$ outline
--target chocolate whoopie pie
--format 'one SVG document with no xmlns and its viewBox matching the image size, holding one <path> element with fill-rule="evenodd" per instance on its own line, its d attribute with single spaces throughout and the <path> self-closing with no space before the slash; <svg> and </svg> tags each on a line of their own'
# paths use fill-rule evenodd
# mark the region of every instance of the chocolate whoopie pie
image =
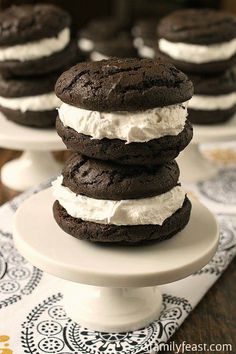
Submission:
<svg viewBox="0 0 236 354">
<path fill-rule="evenodd" d="M 235 72 L 232 70 L 222 74 L 202 76 L 192 75 L 190 77 L 194 85 L 194 95 L 189 102 L 188 109 L 188 117 L 193 124 L 216 124 L 228 121 L 236 112 L 236 79 Z"/>
<path fill-rule="evenodd" d="M 39 128 L 54 127 L 57 113 L 56 109 L 60 106 L 61 102 L 55 94 L 54 89 L 55 83 L 59 74 L 54 73 L 46 76 L 17 79 L 10 79 L 6 80 L 0 77 L 0 110 L 6 117 L 8 119 L 22 125 L 30 126 Z"/>
<path fill-rule="evenodd" d="M 133 45 L 131 38 L 125 35 L 120 36 L 120 37 L 103 41 L 99 41 L 94 43 L 94 48 L 90 55 L 90 59 L 94 61 L 105 59 L 107 59 L 111 57 L 126 58 L 134 58 L 138 56 L 136 48 Z"/>
<path fill-rule="evenodd" d="M 144 58 L 155 58 L 155 54 L 157 45 L 157 39 L 153 40 L 154 39 L 145 39 L 147 38 L 143 39 L 143 45 L 138 48 L 138 51 L 139 57 Z"/>
<path fill-rule="evenodd" d="M 137 43 L 137 47 L 139 47 L 141 44 L 142 46 L 142 40 L 145 39 L 153 39 L 153 40 L 157 38 L 157 23 L 158 23 L 157 19 L 153 18 L 144 18 L 137 21 L 136 21 L 132 29 L 132 34 L 135 40 L 136 40 L 135 43 Z"/>
<path fill-rule="evenodd" d="M 90 159 L 75 153 L 67 162 L 60 177 L 53 184 L 54 195 L 56 199 L 53 209 L 55 220 L 62 229 L 69 234 L 79 239 L 100 242 L 115 242 L 132 244 L 154 240 L 161 241 L 170 238 L 185 227 L 189 220 L 191 208 L 191 203 L 178 183 L 179 171 L 176 161 L 171 161 L 164 165 L 147 168 L 130 166 L 123 167 L 114 163 Z"/>
<path fill-rule="evenodd" d="M 121 164 L 138 165 L 148 165 L 161 164 L 174 159 L 189 143 L 192 137 L 192 128 L 190 123 L 187 119 L 187 101 L 192 97 L 193 93 L 192 83 L 185 74 L 178 70 L 171 64 L 159 58 L 154 60 L 148 59 L 112 59 L 78 64 L 62 74 L 55 85 L 56 94 L 64 102 L 59 110 L 59 116 L 56 124 L 58 133 L 68 148 L 90 157 L 105 160 L 111 160 Z"/>
<path fill-rule="evenodd" d="M 85 53 L 89 53 L 94 50 L 94 46 L 96 42 L 103 42 L 111 40 L 117 38 L 124 29 L 124 25 L 114 17 L 104 17 L 102 18 L 94 19 L 91 21 L 83 28 L 78 32 L 78 46 L 81 51 Z"/>
<path fill-rule="evenodd" d="M 58 70 L 61 67 L 67 66 L 77 54 L 77 45 L 70 40 L 70 26 L 71 20 L 69 14 L 56 6 L 48 4 L 37 4 L 33 5 L 22 5 L 10 7 L 0 13 L 0 73 L 6 77 L 17 76 L 38 75 Z"/>
<path fill-rule="evenodd" d="M 145 18 L 137 21 L 134 25 L 132 29 L 132 33 L 134 38 L 134 46 L 138 49 L 138 53 L 141 58 L 154 58 L 155 56 L 155 48 L 157 44 L 157 19 L 151 18 Z"/>
<path fill-rule="evenodd" d="M 176 11 L 165 17 L 160 21 L 158 26 L 159 48 L 156 54 L 162 56 L 172 61 L 177 67 L 186 72 L 207 73 L 223 72 L 233 66 L 236 62 L 236 16 L 225 12 L 212 9 L 185 9 Z"/>
</svg>

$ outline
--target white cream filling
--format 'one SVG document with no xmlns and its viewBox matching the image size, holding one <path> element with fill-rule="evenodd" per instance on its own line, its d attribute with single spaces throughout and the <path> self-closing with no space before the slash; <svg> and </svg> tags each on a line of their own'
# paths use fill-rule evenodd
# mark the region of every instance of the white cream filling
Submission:
<svg viewBox="0 0 236 354">
<path fill-rule="evenodd" d="M 55 37 L 49 38 L 45 38 L 40 40 L 12 46 L 8 47 L 0 47 L 0 61 L 13 60 L 25 61 L 38 59 L 40 58 L 47 57 L 53 54 L 62 50 L 66 47 L 70 40 L 70 32 L 69 28 L 65 28 Z"/>
<path fill-rule="evenodd" d="M 139 48 L 144 45 L 144 42 L 142 38 L 140 37 L 136 37 L 135 39 L 134 37 L 133 44 L 135 48 Z"/>
<path fill-rule="evenodd" d="M 32 111 L 44 111 L 51 110 L 55 109 L 61 105 L 61 100 L 56 96 L 54 92 L 50 92 L 45 94 L 33 96 L 29 96 L 13 98 L 8 98 L 0 96 L 0 106 L 11 109 L 16 110 L 20 110 L 21 112 Z"/>
<path fill-rule="evenodd" d="M 93 61 L 98 61 L 106 59 L 110 58 L 107 56 L 102 54 L 102 53 L 95 51 L 93 51 L 90 55 L 90 59 Z"/>
<path fill-rule="evenodd" d="M 146 224 L 162 225 L 164 221 L 182 207 L 185 197 L 185 192 L 179 185 L 169 191 L 160 195 L 154 197 L 139 199 L 122 200 L 118 201 L 110 200 L 104 200 L 91 198 L 81 195 L 77 195 L 68 188 L 62 185 L 63 177 L 60 176 L 52 183 L 53 187 L 53 196 L 58 200 L 60 204 L 67 212 L 70 216 L 87 221 L 104 224 L 125 225 L 148 225 Z"/>
<path fill-rule="evenodd" d="M 187 102 L 183 102 L 185 103 L 168 106 L 155 108 L 137 112 L 102 112 L 86 110 L 63 103 L 59 109 L 59 117 L 64 126 L 72 128 L 77 132 L 90 136 L 94 139 L 101 139 L 105 138 L 112 139 L 120 139 L 126 141 L 127 143 L 136 142 L 145 142 L 168 135 L 178 135 L 184 128 L 187 115 Z"/>
<path fill-rule="evenodd" d="M 183 43 L 179 42 L 177 43 L 168 41 L 162 37 L 159 41 L 159 47 L 162 52 L 165 53 L 174 59 L 192 63 L 198 64 L 215 61 L 221 61 L 226 60 L 230 58 L 236 54 L 236 37 L 230 41 L 221 43 L 206 45 L 200 45 Z"/>
<path fill-rule="evenodd" d="M 82 51 L 89 52 L 93 50 L 94 46 L 94 42 L 92 40 L 84 38 L 80 38 L 78 41 L 78 46 Z"/>
<path fill-rule="evenodd" d="M 155 57 L 155 53 L 154 49 L 148 46 L 144 45 L 142 47 L 141 45 L 138 49 L 139 56 L 143 58 L 148 58 L 153 59 Z"/>
<path fill-rule="evenodd" d="M 216 96 L 200 95 L 194 95 L 189 102 L 188 108 L 192 109 L 201 110 L 222 110 L 232 108 L 235 104 L 236 106 L 236 92 L 232 92 L 232 93 L 221 95 Z"/>
</svg>

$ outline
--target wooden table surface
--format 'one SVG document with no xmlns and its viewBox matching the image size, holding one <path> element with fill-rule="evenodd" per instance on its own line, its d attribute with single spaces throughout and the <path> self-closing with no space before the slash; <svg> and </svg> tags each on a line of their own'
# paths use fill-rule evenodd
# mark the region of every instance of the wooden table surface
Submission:
<svg viewBox="0 0 236 354">
<path fill-rule="evenodd" d="M 218 281 L 210 290 L 200 303 L 172 338 L 172 340 L 179 344 L 185 341 L 191 344 L 207 343 L 209 345 L 213 343 L 226 344 L 232 344 L 234 350 L 230 353 L 236 353 L 236 259 L 235 259 Z M 19 155 L 19 152 L 0 149 L 0 167 L 7 161 Z M 0 187 L 0 204 L 1 204 L 17 195 L 16 191 L 7 190 L 2 184 Z M 58 159 L 63 160 L 68 156 L 64 153 L 57 153 L 56 156 Z M 224 351 L 220 354 L 227 354 L 231 352 Z"/>
</svg>

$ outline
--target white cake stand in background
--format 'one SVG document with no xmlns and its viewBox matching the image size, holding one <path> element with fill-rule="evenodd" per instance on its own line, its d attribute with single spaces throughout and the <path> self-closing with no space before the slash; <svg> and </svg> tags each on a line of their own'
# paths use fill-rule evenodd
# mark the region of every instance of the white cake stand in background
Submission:
<svg viewBox="0 0 236 354">
<path fill-rule="evenodd" d="M 23 191 L 34 185 L 41 183 L 44 180 L 60 173 L 62 167 L 61 164 L 56 161 L 50 151 L 63 150 L 66 148 L 54 129 L 39 129 L 22 126 L 8 120 L 0 113 L 0 147 L 11 149 L 22 150 L 24 151 L 20 157 L 7 163 L 2 167 L 1 174 L 2 183 L 9 188 L 18 191 Z"/>
<path fill-rule="evenodd" d="M 199 144 L 204 143 L 211 143 L 229 141 L 235 139 L 236 135 L 236 114 L 230 121 L 223 124 L 215 125 L 194 125 L 194 135 L 192 141 L 187 148 L 182 151 L 177 159 L 180 169 L 180 177 L 181 181 L 193 183 L 211 179 L 217 174 L 218 168 L 210 161 L 205 158 L 202 154 L 199 148 Z"/>
<path fill-rule="evenodd" d="M 54 221 L 52 213 L 53 197 L 50 188 L 32 196 L 22 204 L 15 214 L 13 226 L 13 233 L 16 246 L 25 258 L 35 266 L 58 277 L 65 279 L 63 292 L 64 296 L 64 306 L 69 317 L 76 322 L 89 329 L 107 332 L 123 332 L 142 328 L 158 318 L 162 307 L 162 296 L 157 286 L 184 278 L 198 270 L 208 263 L 215 253 L 218 245 L 219 234 L 217 222 L 209 210 L 196 200 L 192 200 L 193 207 L 190 221 L 186 228 L 172 239 L 159 243 L 154 243 L 138 246 L 101 245 L 79 240 L 63 232 Z"/>
</svg>

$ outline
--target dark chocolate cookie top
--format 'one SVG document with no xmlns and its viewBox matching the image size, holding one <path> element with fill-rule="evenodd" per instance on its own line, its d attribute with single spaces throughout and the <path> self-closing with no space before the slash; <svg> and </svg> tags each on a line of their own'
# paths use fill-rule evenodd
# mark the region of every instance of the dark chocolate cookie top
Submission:
<svg viewBox="0 0 236 354">
<path fill-rule="evenodd" d="M 186 75 L 165 60 L 159 58 L 155 59 L 112 59 L 93 62 L 86 62 L 78 64 L 62 74 L 57 81 L 55 88 L 57 96 L 64 102 L 69 104 L 75 106 L 90 110 L 107 111 L 135 111 L 175 104 L 189 100 L 193 94 L 193 85 Z"/>
<path fill-rule="evenodd" d="M 92 198 L 99 199 L 106 199 L 115 200 L 130 199 L 150 197 L 164 193 L 168 191 L 177 185 L 179 176 L 179 169 L 176 162 L 172 161 L 160 166 L 145 167 L 135 166 L 124 166 L 109 162 L 86 158 L 87 157 L 74 153 L 66 163 L 63 170 L 63 185 L 67 187 L 75 193 L 85 195 Z"/>
<path fill-rule="evenodd" d="M 50 4 L 37 4 L 33 5 L 26 5 L 12 6 L 3 11 L 0 12 L 0 46 L 9 46 L 42 39 L 56 36 L 58 32 L 65 28 L 70 26 L 71 19 L 69 14 L 58 7 Z"/>
<path fill-rule="evenodd" d="M 54 90 L 55 83 L 60 73 L 54 73 L 40 76 L 12 79 L 5 79 L 0 76 L 0 96 L 12 98 L 17 97 L 31 96 L 40 95 L 46 93 L 53 92 Z"/>
<path fill-rule="evenodd" d="M 203 76 L 191 75 L 189 76 L 191 79 L 194 85 L 194 93 L 197 95 L 219 95 L 231 93 L 236 91 L 236 76 L 235 71 L 231 70 L 229 71 L 221 74 L 215 75 L 217 74 Z"/>
<path fill-rule="evenodd" d="M 236 16 L 225 12 L 212 9 L 186 9 L 182 10 L 176 11 L 165 17 L 159 22 L 158 31 L 159 38 L 164 38 L 172 42 L 182 42 L 202 45 L 207 44 L 219 43 L 231 40 L 236 37 Z"/>
</svg>

